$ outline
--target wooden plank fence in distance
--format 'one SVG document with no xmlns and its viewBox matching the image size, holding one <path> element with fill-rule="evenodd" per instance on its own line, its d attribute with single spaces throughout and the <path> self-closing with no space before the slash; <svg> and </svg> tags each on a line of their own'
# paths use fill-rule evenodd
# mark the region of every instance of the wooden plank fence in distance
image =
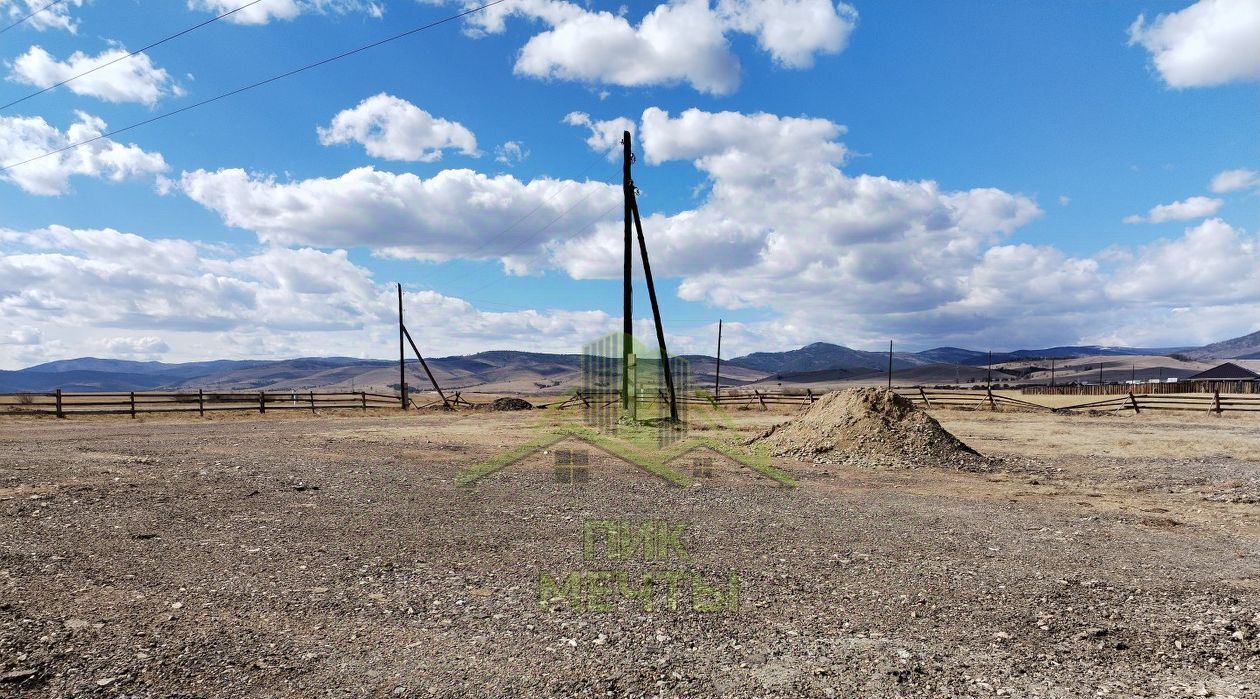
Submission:
<svg viewBox="0 0 1260 699">
<path fill-rule="evenodd" d="M 1138 414 L 1145 410 L 1178 410 L 1208 412 L 1218 414 L 1226 412 L 1260 412 L 1260 396 L 1215 393 L 1207 394 L 1144 394 L 1127 391 L 1123 394 L 1066 406 L 1048 405 L 987 390 L 947 390 L 912 387 L 893 390 L 922 408 L 945 408 L 984 410 L 998 410 L 1005 408 L 1038 410 L 1052 412 L 1071 412 L 1079 410 L 1131 410 Z M 677 401 L 692 405 L 767 409 L 771 406 L 804 406 L 818 400 L 811 390 L 803 393 L 775 392 L 756 390 L 737 393 L 728 387 L 718 397 L 709 393 L 680 395 Z M 559 408 L 618 402 L 619 390 L 602 391 L 578 391 L 554 407 Z M 651 393 L 639 397 L 640 404 L 658 404 L 661 398 Z"/>
<path fill-rule="evenodd" d="M 126 414 L 133 417 L 141 413 L 197 412 L 201 416 L 213 411 L 255 411 L 261 414 L 275 410 L 360 409 L 391 408 L 398 409 L 398 395 L 365 391 L 347 392 L 282 391 L 238 392 L 209 392 L 199 388 L 197 391 L 68 393 L 58 390 L 48 393 L 0 394 L 0 414 L 46 414 L 64 417 L 82 414 Z"/>
<path fill-rule="evenodd" d="M 1260 396 L 1214 393 L 1145 394 L 1128 391 L 1123 394 L 1069 405 L 1047 405 L 987 391 L 983 392 L 949 391 L 927 389 L 903 390 L 898 392 L 918 405 L 926 407 L 944 407 L 982 409 L 997 409 L 1004 406 L 1038 409 L 1055 412 L 1071 412 L 1079 410 L 1132 410 L 1136 415 L 1146 410 L 1173 410 L 1207 412 L 1218 414 L 1229 412 L 1260 412 Z"/>
<path fill-rule="evenodd" d="M 214 411 L 255 411 L 261 414 L 276 410 L 360 409 L 399 409 L 398 396 L 367 391 L 318 393 L 313 391 L 211 392 L 200 389 L 195 392 L 138 392 L 66 393 L 59 390 L 48 393 L 0 394 L 0 414 L 45 414 L 60 417 L 87 414 L 126 414 L 133 417 L 142 413 L 195 412 L 202 416 Z M 1223 392 L 1150 394 L 1128 391 L 1118 395 L 1103 395 L 1070 405 L 1048 405 L 987 390 L 948 390 L 915 387 L 893 389 L 915 404 L 928 409 L 951 408 L 990 410 L 1010 408 L 1065 412 L 1084 410 L 1128 410 L 1138 414 L 1147 410 L 1180 410 L 1221 414 L 1231 412 L 1260 412 L 1260 395 L 1235 394 Z M 814 403 L 819 397 L 808 388 L 801 392 L 726 389 L 719 396 L 699 392 L 678 396 L 679 404 L 763 410 L 778 406 L 800 407 Z M 579 391 L 550 407 L 561 408 L 618 403 L 619 390 Z M 484 407 L 463 398 L 456 391 L 454 398 L 419 407 Z M 639 395 L 640 404 L 657 404 L 663 402 L 660 392 Z"/>
<path fill-rule="evenodd" d="M 1177 394 L 1260 394 L 1260 382 L 1239 380 L 1235 381 L 1183 381 L 1168 383 L 1079 385 L 1038 386 L 1026 386 L 1019 389 L 1023 395 L 1078 395 L 1091 396 L 1116 395 L 1123 396 L 1131 392 L 1142 395 Z"/>
</svg>

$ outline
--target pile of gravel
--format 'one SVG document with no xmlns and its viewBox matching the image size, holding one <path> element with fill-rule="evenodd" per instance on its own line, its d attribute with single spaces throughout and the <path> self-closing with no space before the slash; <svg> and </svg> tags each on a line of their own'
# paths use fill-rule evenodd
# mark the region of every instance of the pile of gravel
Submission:
<svg viewBox="0 0 1260 699">
<path fill-rule="evenodd" d="M 527 401 L 520 398 L 512 397 L 504 397 L 496 399 L 492 402 L 490 408 L 494 411 L 508 411 L 531 410 L 534 406 Z"/>
<path fill-rule="evenodd" d="M 827 463 L 852 463 L 856 465 L 906 467 L 932 466 L 972 470 L 983 467 L 984 461 L 980 455 L 945 429 L 931 416 L 915 407 L 911 401 L 895 393 L 880 389 L 862 388 L 828 393 L 797 418 L 771 428 L 754 440 L 768 446 L 772 455 L 793 457 Z"/>
</svg>

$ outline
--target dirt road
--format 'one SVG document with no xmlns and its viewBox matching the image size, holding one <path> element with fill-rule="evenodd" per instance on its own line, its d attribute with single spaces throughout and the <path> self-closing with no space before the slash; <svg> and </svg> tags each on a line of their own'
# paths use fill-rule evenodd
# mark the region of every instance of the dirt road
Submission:
<svg viewBox="0 0 1260 699">
<path fill-rule="evenodd" d="M 1260 426 L 1253 421 L 1179 416 L 1110 418 L 942 411 L 941 423 L 996 462 L 989 471 L 893 470 L 774 460 L 797 481 L 793 488 L 716 456 L 706 477 L 692 454 L 673 464 L 692 484 L 683 488 L 576 442 L 554 444 L 465 488 L 454 485 L 461 471 L 532 438 L 540 413 L 240 418 L 0 422 L 0 695 L 49 696 L 844 696 L 893 697 L 1260 696 Z M 556 478 L 557 448 L 589 458 L 589 480 Z M 745 436 L 782 417 L 750 412 L 734 418 Z"/>
</svg>

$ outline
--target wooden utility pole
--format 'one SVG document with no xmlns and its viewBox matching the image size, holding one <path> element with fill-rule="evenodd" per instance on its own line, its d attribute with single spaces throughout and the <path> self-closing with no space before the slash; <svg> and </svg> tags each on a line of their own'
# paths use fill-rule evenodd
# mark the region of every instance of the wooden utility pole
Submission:
<svg viewBox="0 0 1260 699">
<path fill-rule="evenodd" d="M 986 386 L 991 386 L 992 380 L 992 352 L 990 349 L 988 352 L 988 361 L 986 381 Z"/>
<path fill-rule="evenodd" d="M 403 320 L 402 293 L 400 283 L 398 288 L 399 298 L 399 315 L 400 345 L 404 339 L 409 343 L 430 382 L 439 395 L 445 407 L 450 408 L 451 406 L 406 327 Z M 404 410 L 409 400 L 406 389 L 405 378 L 405 354 L 400 347 L 400 374 L 403 382 L 402 387 L 402 399 Z M 352 393 L 354 392 L 353 379 L 352 380 Z"/>
<path fill-rule="evenodd" d="M 407 410 L 408 406 L 408 397 L 405 368 L 405 354 L 403 312 L 403 294 L 400 282 L 398 285 L 398 312 L 399 334 L 399 358 L 401 406 L 403 410 Z"/>
<path fill-rule="evenodd" d="M 1055 385 L 1055 359 L 1051 357 L 1051 370 L 1050 385 L 1053 386 Z"/>
<path fill-rule="evenodd" d="M 623 305 L 622 364 L 621 392 L 623 413 L 632 419 L 636 416 L 637 403 L 633 394 L 634 388 L 632 378 L 634 367 L 633 345 L 632 264 L 633 247 L 632 238 L 632 203 L 634 194 L 631 173 L 631 163 L 633 158 L 632 145 L 629 131 L 623 131 L 623 190 L 624 214 Z"/>
<path fill-rule="evenodd" d="M 721 353 L 722 319 L 719 319 L 719 324 L 717 344 L 716 366 L 715 373 L 715 398 L 720 395 L 720 373 Z"/>
<path fill-rule="evenodd" d="M 631 136 L 629 131 L 623 131 L 623 175 L 625 179 L 624 188 L 628 211 L 632 218 L 638 241 L 658 343 L 660 361 L 668 392 L 670 417 L 674 421 L 678 420 L 677 402 L 668 352 L 645 239 L 641 222 L 633 181 L 630 177 L 630 165 L 633 159 L 631 148 Z M 632 318 L 630 289 L 631 279 L 631 248 L 627 237 L 627 253 L 625 263 L 625 308 L 626 316 L 623 321 L 628 348 L 623 349 L 623 361 L 629 358 L 633 363 L 634 359 L 630 352 L 629 341 Z M 635 400 L 628 401 L 631 407 L 629 414 L 633 419 Z M 623 372 L 623 385 L 626 385 L 629 372 Z"/>
<path fill-rule="evenodd" d="M 888 372 L 887 387 L 890 392 L 892 388 L 893 358 L 893 342 L 891 339 L 889 344 L 888 365 Z"/>
</svg>

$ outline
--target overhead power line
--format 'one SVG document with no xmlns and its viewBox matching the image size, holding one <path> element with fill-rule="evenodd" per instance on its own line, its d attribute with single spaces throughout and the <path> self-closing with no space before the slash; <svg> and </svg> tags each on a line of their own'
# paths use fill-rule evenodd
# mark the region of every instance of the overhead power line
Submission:
<svg viewBox="0 0 1260 699">
<path fill-rule="evenodd" d="M 48 151 L 24 160 L 0 166 L 1 172 L 108 138 L 212 103 L 310 70 L 363 52 L 406 37 L 462 18 L 502 3 L 507 0 L 492 0 L 494 1 L 456 13 L 426 24 L 300 67 L 171 111 L 60 148 Z"/>
<path fill-rule="evenodd" d="M 0 106 L 0 110 L 8 108 L 85 76 L 121 61 L 126 60 L 160 45 L 236 13 L 264 0 L 252 0 L 252 1 L 178 32 L 151 43 L 141 48 L 77 74 L 56 83 Z"/>
<path fill-rule="evenodd" d="M 25 22 L 35 16 L 55 6 L 65 2 L 65 0 L 55 0 L 33 11 L 9 25 L 1 29 L 0 28 L 0 33 L 3 33 Z"/>
</svg>

